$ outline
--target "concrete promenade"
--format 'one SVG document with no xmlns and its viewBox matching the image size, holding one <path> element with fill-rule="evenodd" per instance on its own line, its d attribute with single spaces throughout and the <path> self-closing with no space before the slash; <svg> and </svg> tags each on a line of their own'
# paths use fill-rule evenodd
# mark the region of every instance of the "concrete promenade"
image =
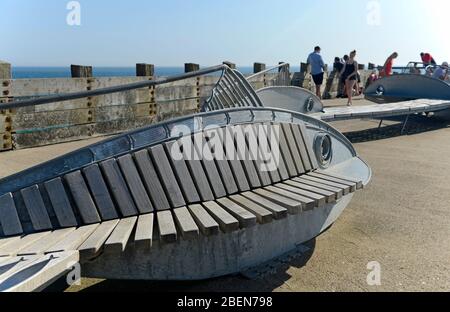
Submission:
<svg viewBox="0 0 450 312">
<path fill-rule="evenodd" d="M 409 135 L 399 136 L 401 127 L 399 121 L 386 121 L 382 131 L 368 130 L 378 127 L 378 121 L 364 120 L 337 122 L 332 124 L 352 138 L 358 152 L 372 167 L 374 175 L 372 183 L 364 192 L 359 192 L 337 223 L 328 231 L 309 245 L 314 249 L 310 254 L 293 260 L 284 266 L 279 267 L 277 273 L 268 275 L 261 279 L 251 280 L 238 276 L 221 278 L 209 281 L 186 283 L 174 283 L 109 281 L 84 279 L 81 286 L 70 287 L 66 291 L 112 291 L 116 290 L 135 291 L 151 290 L 206 291 L 450 291 L 450 189 L 448 179 L 450 175 L 450 129 L 444 124 L 434 120 L 417 117 L 409 125 Z M 5 176 L 98 140 L 94 139 L 50 146 L 0 153 L 0 176 Z M 372 261 L 380 262 L 382 271 L 382 285 L 377 287 L 369 286 L 366 281 L 368 272 L 367 264 Z M 340 106 L 346 103 L 341 100 L 324 101 L 326 106 Z M 356 105 L 369 104 L 363 100 L 357 100 Z M 62 284 L 54 289 L 65 289 Z"/>
</svg>

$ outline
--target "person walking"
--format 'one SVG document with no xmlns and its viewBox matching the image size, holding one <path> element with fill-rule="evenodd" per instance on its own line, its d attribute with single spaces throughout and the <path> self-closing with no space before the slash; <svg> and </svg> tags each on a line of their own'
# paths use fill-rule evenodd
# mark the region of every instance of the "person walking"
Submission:
<svg viewBox="0 0 450 312">
<path fill-rule="evenodd" d="M 358 64 L 355 59 L 356 55 L 356 50 L 355 50 L 350 53 L 349 58 L 346 62 L 343 69 L 341 73 L 341 78 L 342 76 L 345 80 L 345 88 L 348 99 L 347 106 L 351 106 L 352 105 L 353 91 L 355 85 L 357 81 L 358 69 Z"/>
<path fill-rule="evenodd" d="M 347 97 L 345 89 L 345 83 L 346 77 L 343 76 L 343 70 L 345 65 L 349 58 L 349 56 L 348 55 L 344 55 L 342 62 L 343 65 L 340 72 L 339 82 L 338 91 L 338 98 L 345 98 Z"/>
<path fill-rule="evenodd" d="M 316 46 L 313 52 L 308 56 L 307 63 L 309 65 L 311 65 L 311 72 L 316 88 L 316 94 L 321 100 L 322 98 L 321 89 L 322 83 L 323 85 L 324 74 L 325 64 L 321 55 L 321 48 L 318 46 Z"/>
<path fill-rule="evenodd" d="M 381 77 L 387 77 L 392 76 L 393 72 L 393 63 L 396 58 L 398 58 L 398 54 L 399 53 L 395 52 L 394 53 L 390 55 L 386 61 L 380 74 Z"/>
</svg>

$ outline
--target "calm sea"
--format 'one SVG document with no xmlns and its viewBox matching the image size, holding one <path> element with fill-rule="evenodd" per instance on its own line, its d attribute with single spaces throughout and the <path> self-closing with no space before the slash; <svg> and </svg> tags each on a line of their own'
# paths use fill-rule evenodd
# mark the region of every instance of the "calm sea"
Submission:
<svg viewBox="0 0 450 312">
<path fill-rule="evenodd" d="M 13 79 L 42 78 L 71 78 L 70 67 L 13 67 L 12 71 Z M 93 73 L 95 77 L 111 77 L 132 76 L 136 76 L 136 69 L 133 67 L 93 67 Z M 157 76 L 170 76 L 184 73 L 184 67 L 155 67 L 155 72 Z M 253 73 L 253 66 L 244 66 L 237 69 L 244 74 L 249 74 Z M 298 71 L 299 67 L 290 69 L 293 70 Z"/>
</svg>

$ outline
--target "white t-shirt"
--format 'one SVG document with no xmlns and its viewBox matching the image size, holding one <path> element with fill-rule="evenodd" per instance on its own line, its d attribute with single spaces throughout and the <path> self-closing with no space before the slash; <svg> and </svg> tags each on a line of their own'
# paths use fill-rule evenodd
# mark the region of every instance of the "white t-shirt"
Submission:
<svg viewBox="0 0 450 312">
<path fill-rule="evenodd" d="M 441 79 L 441 77 L 445 77 L 447 74 L 447 69 L 441 68 L 443 67 L 438 67 L 433 74 L 433 78 L 437 79 Z"/>
</svg>

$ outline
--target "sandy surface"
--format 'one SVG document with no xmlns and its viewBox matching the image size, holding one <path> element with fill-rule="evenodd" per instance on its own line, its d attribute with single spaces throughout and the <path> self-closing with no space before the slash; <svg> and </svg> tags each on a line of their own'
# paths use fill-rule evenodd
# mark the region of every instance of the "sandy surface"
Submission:
<svg viewBox="0 0 450 312">
<path fill-rule="evenodd" d="M 107 281 L 84 279 L 81 286 L 70 287 L 67 291 L 113 291 L 117 290 L 140 291 L 178 290 L 183 291 L 450 291 L 450 132 L 447 126 L 432 119 L 418 118 L 409 124 L 410 135 L 398 136 L 400 130 L 398 121 L 388 121 L 382 131 L 368 129 L 378 127 L 378 121 L 368 120 L 333 123 L 341 131 L 348 132 L 361 156 L 371 165 L 374 174 L 373 181 L 367 189 L 357 193 L 349 207 L 335 225 L 310 245 L 314 248 L 310 255 L 293 260 L 288 266 L 278 268 L 278 273 L 269 275 L 260 280 L 251 280 L 238 276 L 226 277 L 208 281 L 189 283 L 175 283 Z M 97 140 L 97 139 L 26 150 L 0 153 L 0 176 L 4 176 Z M 381 286 L 367 286 L 367 263 L 377 261 L 381 266 Z M 336 100 L 325 103 L 329 105 L 342 105 L 343 101 Z M 356 105 L 366 103 L 360 100 Z M 66 289 L 61 284 L 59 289 Z"/>
</svg>

